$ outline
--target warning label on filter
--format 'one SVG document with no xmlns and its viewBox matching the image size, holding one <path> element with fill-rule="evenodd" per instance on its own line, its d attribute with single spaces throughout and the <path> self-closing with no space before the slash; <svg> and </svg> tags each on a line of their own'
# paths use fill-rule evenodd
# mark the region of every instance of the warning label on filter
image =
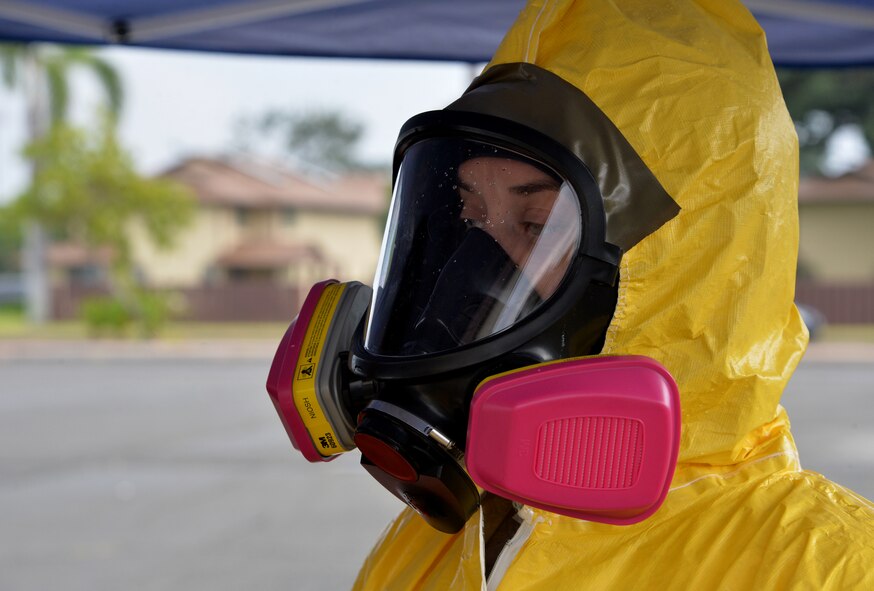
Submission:
<svg viewBox="0 0 874 591">
<path fill-rule="evenodd" d="M 314 364 L 310 363 L 302 366 L 298 370 L 297 380 L 301 380 L 312 379 L 314 376 Z"/>
<path fill-rule="evenodd" d="M 327 286 L 321 295 L 306 331 L 295 371 L 295 379 L 292 390 L 295 405 L 313 442 L 324 457 L 344 451 L 338 444 L 332 428 L 325 416 L 318 401 L 315 379 L 318 369 L 323 345 L 330 327 L 330 320 L 335 312 L 344 288 L 343 284 L 333 284 Z"/>
<path fill-rule="evenodd" d="M 321 349 L 328 332 L 328 322 L 333 315 L 344 286 L 340 284 L 333 284 L 326 287 L 318 303 L 306 335 L 303 350 L 301 354 L 301 359 L 318 364 L 318 358 L 321 353 Z"/>
</svg>

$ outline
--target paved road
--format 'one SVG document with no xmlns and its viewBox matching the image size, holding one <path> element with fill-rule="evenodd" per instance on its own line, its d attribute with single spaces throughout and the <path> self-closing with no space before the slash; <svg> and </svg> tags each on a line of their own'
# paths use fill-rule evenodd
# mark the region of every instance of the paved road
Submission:
<svg viewBox="0 0 874 591">
<path fill-rule="evenodd" d="M 370 545 L 400 506 L 360 469 L 352 456 L 315 467 L 293 454 L 262 386 L 267 372 L 267 360 L 95 359 L 74 361 L 22 359 L 0 361 L 0 590 L 13 591 L 55 589 L 76 590 L 283 589 L 296 591 L 348 589 Z M 869 497 L 874 497 L 874 364 L 804 363 L 783 399 L 791 414 L 804 465 L 844 482 Z"/>
<path fill-rule="evenodd" d="M 1 590 L 233 590 L 246 589 L 329 590 L 349 588 L 368 548 L 400 505 L 349 458 L 313 467 L 293 453 L 262 385 L 266 379 L 267 361 L 134 361 L 72 362 L 23 361 L 0 364 L 0 584 Z"/>
<path fill-rule="evenodd" d="M 806 469 L 819 472 L 874 501 L 874 363 L 808 363 L 803 361 L 784 394 L 782 403 L 788 410 L 802 465 Z"/>
</svg>

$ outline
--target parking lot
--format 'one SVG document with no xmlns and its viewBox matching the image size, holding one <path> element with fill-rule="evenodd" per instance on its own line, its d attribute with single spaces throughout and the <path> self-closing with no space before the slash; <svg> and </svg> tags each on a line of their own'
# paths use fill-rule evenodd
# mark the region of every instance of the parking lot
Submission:
<svg viewBox="0 0 874 591">
<path fill-rule="evenodd" d="M 263 388 L 270 358 L 252 354 L 239 358 L 135 358 L 110 354 L 73 360 L 32 358 L 0 361 L 0 590 L 191 589 L 236 590 L 240 588 L 314 590 L 349 588 L 366 551 L 401 505 L 358 467 L 354 454 L 326 464 L 310 465 L 292 450 Z M 824 473 L 870 498 L 874 495 L 874 363 L 804 362 L 784 395 L 804 467 Z"/>
</svg>

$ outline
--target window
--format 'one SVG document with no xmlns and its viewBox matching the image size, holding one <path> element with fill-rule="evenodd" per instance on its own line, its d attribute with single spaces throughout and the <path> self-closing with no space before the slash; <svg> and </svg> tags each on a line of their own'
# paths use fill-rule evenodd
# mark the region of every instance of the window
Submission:
<svg viewBox="0 0 874 591">
<path fill-rule="evenodd" d="M 243 226 L 247 225 L 251 216 L 251 212 L 247 209 L 242 207 L 238 207 L 235 212 L 238 225 Z"/>
</svg>

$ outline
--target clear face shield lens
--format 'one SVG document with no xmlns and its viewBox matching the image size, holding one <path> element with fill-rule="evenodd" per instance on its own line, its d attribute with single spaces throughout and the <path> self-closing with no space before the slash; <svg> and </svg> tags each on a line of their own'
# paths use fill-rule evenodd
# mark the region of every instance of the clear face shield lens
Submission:
<svg viewBox="0 0 874 591">
<path fill-rule="evenodd" d="M 532 313 L 555 293 L 568 271 L 582 239 L 581 211 L 578 197 L 568 182 L 546 165 L 508 150 L 477 141 L 443 138 L 422 141 L 408 150 L 399 171 L 383 245 L 365 337 L 365 348 L 379 355 L 410 356 L 449 350 L 504 331 Z"/>
</svg>

